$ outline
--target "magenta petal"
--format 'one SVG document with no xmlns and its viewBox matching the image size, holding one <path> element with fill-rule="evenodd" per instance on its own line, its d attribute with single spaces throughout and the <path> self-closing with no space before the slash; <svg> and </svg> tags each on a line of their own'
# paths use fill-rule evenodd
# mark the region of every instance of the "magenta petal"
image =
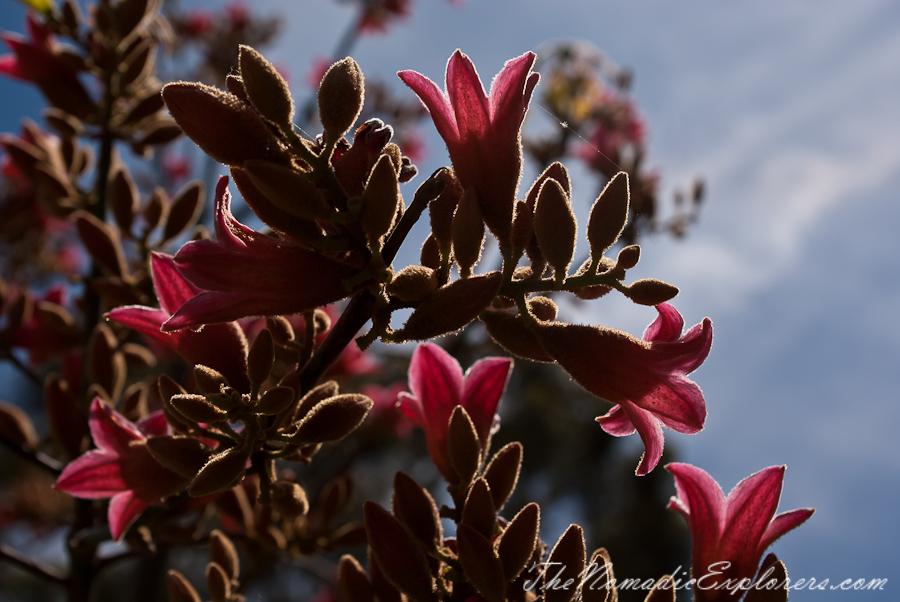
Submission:
<svg viewBox="0 0 900 602">
<path fill-rule="evenodd" d="M 665 341 L 651 343 L 654 354 L 652 364 L 655 370 L 681 374 L 688 374 L 698 368 L 708 356 L 711 349 L 713 335 L 712 324 L 709 318 L 705 318 L 702 322 L 692 327 L 678 340 L 669 342 Z"/>
<path fill-rule="evenodd" d="M 108 510 L 108 520 L 112 536 L 115 541 L 119 542 L 129 527 L 136 519 L 149 505 L 147 502 L 137 497 L 133 491 L 125 491 L 116 495 L 111 499 Z"/>
<path fill-rule="evenodd" d="M 537 73 L 529 74 L 536 58 L 535 53 L 527 52 L 519 57 L 509 60 L 501 71 L 493 80 L 490 91 L 490 109 L 492 122 L 510 128 L 519 128 L 523 119 L 529 103 L 532 92 L 540 77 Z"/>
<path fill-rule="evenodd" d="M 716 481 L 707 473 L 701 469 L 689 464 L 681 463 L 670 463 L 665 468 L 674 475 L 677 496 L 690 515 L 689 524 L 696 540 L 709 541 L 715 542 L 718 538 L 723 524 L 726 503 L 724 494 Z"/>
<path fill-rule="evenodd" d="M 94 450 L 84 454 L 67 465 L 56 482 L 55 488 L 76 497 L 87 499 L 107 498 L 128 488 L 122 475 L 118 456 L 111 453 L 98 450 Z"/>
<path fill-rule="evenodd" d="M 128 449 L 132 441 L 144 440 L 143 436 L 133 424 L 109 406 L 99 397 L 95 397 L 91 404 L 89 420 L 90 431 L 95 444 L 99 450 L 121 453 Z"/>
<path fill-rule="evenodd" d="M 457 127 L 455 115 L 448 99 L 433 81 L 414 71 L 398 71 L 398 77 L 412 89 L 419 97 L 430 113 L 437 129 L 442 138 L 449 143 L 455 143 L 459 141 L 459 131 Z"/>
<path fill-rule="evenodd" d="M 169 346 L 173 345 L 172 335 L 164 333 L 160 330 L 161 326 L 170 316 L 169 312 L 162 309 L 156 309 L 143 306 L 122 306 L 114 309 L 107 313 L 105 317 L 120 324 L 139 332 Z"/>
<path fill-rule="evenodd" d="M 657 318 L 648 326 L 643 335 L 643 340 L 648 341 L 677 341 L 681 334 L 684 326 L 684 320 L 680 313 L 671 305 L 667 303 L 663 303 L 656 306 L 658 313 Z"/>
<path fill-rule="evenodd" d="M 400 412 L 411 420 L 420 427 L 425 428 L 426 420 L 422 410 L 422 405 L 420 400 L 406 392 L 400 392 L 396 406 Z"/>
<path fill-rule="evenodd" d="M 487 358 L 478 361 L 466 372 L 463 385 L 461 403 L 470 415 L 475 425 L 483 445 L 487 443 L 498 407 L 506 388 L 513 366 L 513 360 L 509 358 Z"/>
<path fill-rule="evenodd" d="M 414 396 L 421 401 L 424 416 L 426 416 L 429 424 L 436 428 L 446 430 L 452 410 L 455 406 L 460 405 L 460 394 L 463 382 L 463 375 L 461 367 L 452 356 L 435 344 L 427 343 L 418 346 L 412 356 L 409 371 L 409 387 Z"/>
<path fill-rule="evenodd" d="M 664 444 L 664 438 L 659 421 L 651 413 L 625 401 L 620 407 L 638 432 L 645 447 L 645 451 L 635 472 L 636 476 L 642 476 L 647 474 L 655 468 L 662 456 Z"/>
<path fill-rule="evenodd" d="M 162 411 L 159 410 L 148 415 L 139 421 L 136 426 L 143 435 L 147 437 L 156 436 L 163 436 L 168 435 L 168 424 Z"/>
<path fill-rule="evenodd" d="M 446 88 L 455 114 L 460 140 L 482 140 L 490 135 L 491 130 L 490 107 L 479 77 L 472 61 L 465 55 L 458 49 L 450 58 L 446 73 Z"/>
<path fill-rule="evenodd" d="M 661 384 L 653 391 L 648 394 L 634 400 L 634 404 L 652 413 L 667 427 L 678 432 L 689 434 L 694 434 L 702 430 L 707 415 L 704 398 L 698 385 L 684 377 L 676 376 L 661 379 Z"/>
<path fill-rule="evenodd" d="M 605 415 L 596 418 L 596 420 L 604 431 L 613 436 L 629 436 L 635 432 L 635 428 L 631 421 L 618 404 Z"/>
<path fill-rule="evenodd" d="M 799 526 L 814 514 L 815 508 L 800 508 L 792 511 L 781 513 L 774 517 L 761 539 L 756 553 L 761 556 L 765 550 L 781 536 Z"/>
<path fill-rule="evenodd" d="M 198 288 L 185 279 L 178 270 L 173 256 L 154 252 L 151 255 L 151 268 L 154 287 L 161 307 L 167 314 L 171 314 L 187 301 L 200 292 Z"/>
<path fill-rule="evenodd" d="M 732 558 L 755 554 L 755 548 L 748 549 L 747 542 L 759 542 L 775 514 L 780 498 L 785 466 L 774 466 L 762 470 L 742 480 L 727 497 L 727 507 L 722 538 L 721 555 Z"/>
</svg>

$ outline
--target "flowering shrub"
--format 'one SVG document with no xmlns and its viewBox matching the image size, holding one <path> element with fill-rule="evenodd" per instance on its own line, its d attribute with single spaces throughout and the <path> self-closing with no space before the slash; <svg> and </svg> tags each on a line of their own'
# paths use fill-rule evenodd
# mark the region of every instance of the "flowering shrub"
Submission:
<svg viewBox="0 0 900 602">
<path fill-rule="evenodd" d="M 679 289 L 659 279 L 628 277 L 641 257 L 629 220 L 651 181 L 638 167 L 610 173 L 602 161 L 590 164 L 606 178 L 583 230 L 590 256 L 573 264 L 579 230 L 571 199 L 572 183 L 558 151 L 530 188 L 521 187 L 524 158 L 522 125 L 539 82 L 532 51 L 509 60 L 486 93 L 473 62 L 459 50 L 449 58 L 443 90 L 424 74 L 403 70 L 397 75 L 419 97 L 447 146 L 451 162 L 410 190 L 417 137 L 394 140 L 393 128 L 377 117 L 361 121 L 368 88 L 359 65 L 349 56 L 330 64 L 317 87 L 319 134 L 313 138 L 294 126 L 297 108 L 282 73 L 250 45 L 240 46 L 233 71 L 222 39 L 271 35 L 242 4 L 228 4 L 223 21 L 200 11 L 175 19 L 178 32 L 207 44 L 203 67 L 225 90 L 198 82 L 160 83 L 156 73 L 157 46 L 167 44 L 172 30 L 156 4 L 138 0 L 103 1 L 85 14 L 69 0 L 59 6 L 33 2 L 25 37 L 5 35 L 12 54 L 0 58 L 0 72 L 38 86 L 50 105 L 44 115 L 51 133 L 30 122 L 19 136 L 3 136 L 4 170 L 14 183 L 3 202 L 25 207 L 27 228 L 58 232 L 57 257 L 44 271 L 12 270 L 0 288 L 2 355 L 42 387 L 48 438 L 42 443 L 27 413 L 13 404 L 0 404 L 0 438 L 7 448 L 56 477 L 54 489 L 79 499 L 68 519 L 69 570 L 62 573 L 3 545 L 0 556 L 63 588 L 71 601 L 92 600 L 104 567 L 119 560 L 100 549 L 106 539 L 166 563 L 165 548 L 207 542 L 206 589 L 215 602 L 237 601 L 254 571 L 242 571 L 240 553 L 307 559 L 342 554 L 327 579 L 343 601 L 534 600 L 536 582 L 547 602 L 616 600 L 611 557 L 603 547 L 588 554 L 582 527 L 573 523 L 553 545 L 541 540 L 538 503 L 512 504 L 526 452 L 518 440 L 492 450 L 514 358 L 481 356 L 467 369 L 434 341 L 480 322 L 497 350 L 528 361 L 557 365 L 589 393 L 612 406 L 596 420 L 612 436 L 639 435 L 646 449 L 635 474 L 648 476 L 663 458 L 663 426 L 690 435 L 704 428 L 708 406 L 699 386 L 687 377 L 707 359 L 713 340 L 709 318 L 688 329 L 672 302 Z M 686 518 L 694 539 L 695 600 L 736 600 L 752 587 L 767 546 L 812 515 L 811 508 L 775 515 L 784 469 L 770 466 L 739 484 L 727 499 L 704 470 L 672 462 L 677 497 L 669 505 Z M 372 499 L 356 505 L 349 476 L 331 466 L 337 456 L 364 461 L 381 436 L 405 441 L 414 425 L 422 430 L 429 458 L 447 490 L 398 470 L 388 508 Z M 231 172 L 214 185 L 213 237 L 200 225 L 206 187 L 191 182 L 173 195 L 160 186 L 143 193 L 122 150 L 148 157 L 183 134 Z M 622 95 L 594 94 L 586 105 L 555 100 L 553 111 L 595 123 L 594 149 L 620 160 L 644 141 L 636 114 Z M 558 315 L 561 296 L 596 299 L 613 291 L 659 314 L 640 339 L 607 326 L 576 324 Z M 407 382 L 363 383 L 388 367 L 374 343 L 414 343 Z M 357 33 L 382 29 L 411 9 L 408 2 L 363 3 Z M 427 210 L 431 228 L 416 265 L 395 265 L 413 226 Z M 174 569 L 168 572 L 168 596 L 174 602 L 200 600 L 195 581 Z M 37 273 L 52 280 L 61 274 L 80 281 L 79 303 L 53 287 L 36 296 Z M 234 215 L 232 193 L 237 192 L 266 230 L 255 230 Z M 646 600 L 676 599 L 672 575 L 657 579 Z M 481 261 L 487 233 L 495 239 L 502 263 L 491 271 Z M 76 277 L 77 263 L 61 257 L 72 244 L 90 258 L 90 270 Z M 752 591 L 755 600 L 786 600 L 787 589 L 780 587 Z M 618 113 L 598 118 L 590 104 L 618 105 Z M 549 77 L 554 95 L 572 75 L 558 72 Z M 766 576 L 785 568 L 772 556 L 761 563 Z M 168 160 L 159 181 L 177 179 Z M 585 575 L 605 575 L 600 587 L 589 586 Z M 348 552 L 365 548 L 367 568 Z M 359 484 L 365 492 L 378 485 L 375 477 Z M 402 325 L 394 315 L 411 309 Z"/>
</svg>

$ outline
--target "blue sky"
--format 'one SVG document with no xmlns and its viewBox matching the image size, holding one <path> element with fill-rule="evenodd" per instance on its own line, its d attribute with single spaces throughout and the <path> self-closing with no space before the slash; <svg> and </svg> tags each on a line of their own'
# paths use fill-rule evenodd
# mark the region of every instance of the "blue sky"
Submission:
<svg viewBox="0 0 900 602">
<path fill-rule="evenodd" d="M 900 530 L 893 504 L 900 493 L 900 440 L 897 436 L 900 344 L 900 267 L 900 206 L 896 193 L 900 185 L 900 5 L 887 0 L 727 3 L 695 0 L 615 2 L 580 1 L 472 0 L 459 7 L 439 0 L 418 0 L 412 17 L 395 28 L 391 36 L 364 38 L 353 53 L 367 75 L 390 80 L 399 69 L 415 69 L 440 82 L 447 57 L 459 46 L 472 57 L 484 81 L 490 79 L 507 60 L 552 39 L 587 39 L 636 72 L 634 92 L 649 127 L 652 164 L 661 167 L 663 190 L 688 182 L 698 172 L 707 179 L 708 195 L 701 219 L 684 242 L 661 236 L 648 238 L 635 277 L 652 276 L 671 281 L 683 289 L 675 304 L 692 325 L 708 314 L 716 330 L 712 354 L 694 378 L 704 389 L 710 413 L 705 431 L 692 437 L 666 433 L 680 448 L 682 458 L 709 471 L 727 490 L 744 477 L 770 464 L 788 464 L 781 510 L 815 505 L 817 515 L 772 548 L 785 560 L 791 576 L 824 579 L 889 578 L 885 592 L 793 592 L 791 601 L 896 599 L 900 576 L 895 549 Z M 285 14 L 285 34 L 267 57 L 291 66 L 297 97 L 312 56 L 328 53 L 351 16 L 348 8 L 329 2 L 293 2 L 280 8 L 274 0 L 258 0 L 260 11 Z M 590 319 L 638 334 L 654 318 L 652 309 L 601 299 Z M 0 80 L 3 131 L 14 129 L 24 87 Z M 428 127 L 429 160 L 419 167 L 426 174 L 446 161 L 440 141 Z M 4 3 L 0 28 L 21 30 L 21 10 Z M 574 180 L 574 198 L 586 207 L 594 184 Z M 526 186 L 536 174 L 526 172 Z"/>
</svg>

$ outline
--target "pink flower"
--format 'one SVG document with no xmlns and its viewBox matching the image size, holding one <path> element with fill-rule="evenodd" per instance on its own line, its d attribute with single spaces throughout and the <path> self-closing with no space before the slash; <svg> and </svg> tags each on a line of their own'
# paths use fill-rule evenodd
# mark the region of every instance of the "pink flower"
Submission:
<svg viewBox="0 0 900 602">
<path fill-rule="evenodd" d="M 142 306 L 126 306 L 117 308 L 106 314 L 107 318 L 133 329 L 171 348 L 190 364 L 202 364 L 218 371 L 228 379 L 230 385 L 241 391 L 248 392 L 250 385 L 246 373 L 247 341 L 243 331 L 237 323 L 231 322 L 210 325 L 196 332 L 188 329 L 173 332 L 162 332 L 161 327 L 179 307 L 201 292 L 179 273 L 171 256 L 154 252 L 151 257 L 151 269 L 154 286 L 160 305 L 159 309 Z"/>
<path fill-rule="evenodd" d="M 510 358 L 487 358 L 477 361 L 464 375 L 459 363 L 438 345 L 428 343 L 418 345 L 413 354 L 409 370 L 409 387 L 412 393 L 400 393 L 398 405 L 400 411 L 416 424 L 424 429 L 429 452 L 434 463 L 443 476 L 451 483 L 458 480 L 450 464 L 447 437 L 450 417 L 455 407 L 460 405 L 467 411 L 473 422 L 481 442 L 483 452 L 487 450 L 495 421 L 495 415 L 508 381 L 513 362 Z"/>
<path fill-rule="evenodd" d="M 370 0 L 363 3 L 365 8 L 357 26 L 359 33 L 385 33 L 392 22 L 407 18 L 411 12 L 411 0 Z"/>
<path fill-rule="evenodd" d="M 705 400 L 699 387 L 685 376 L 705 362 L 712 344 L 712 325 L 708 317 L 682 335 L 683 318 L 673 306 L 664 303 L 656 306 L 660 316 L 646 329 L 642 340 L 622 332 L 608 328 L 574 325 L 556 322 L 540 325 L 540 340 L 549 353 L 577 382 L 594 395 L 618 405 L 605 415 L 597 419 L 606 432 L 615 436 L 626 436 L 638 431 L 646 450 L 635 473 L 640 476 L 647 474 L 657 465 L 662 455 L 664 440 L 661 425 L 679 432 L 693 434 L 702 430 L 706 416 Z"/>
<path fill-rule="evenodd" d="M 398 439 L 405 439 L 409 437 L 414 426 L 405 415 L 398 413 L 396 405 L 400 394 L 406 392 L 406 383 L 397 382 L 386 386 L 372 384 L 364 385 L 359 392 L 373 400 L 374 405 L 367 418 L 367 422 L 377 428 L 389 429 Z"/>
<path fill-rule="evenodd" d="M 167 434 L 167 425 L 160 411 L 152 414 L 134 425 L 98 397 L 91 404 L 89 423 L 92 436 L 97 449 L 87 452 L 72 462 L 64 469 L 55 486 L 59 490 L 78 498 L 93 499 L 111 498 L 108 513 L 108 518 L 111 534 L 116 541 L 120 540 L 128 528 L 147 507 L 181 491 L 189 484 L 188 480 L 161 466 L 153 457 L 146 446 L 147 436 L 159 436 Z"/>
<path fill-rule="evenodd" d="M 215 222 L 217 241 L 203 240 L 187 242 L 174 257 L 179 272 L 202 291 L 182 305 L 161 327 L 166 333 L 190 326 L 227 322 L 254 315 L 287 315 L 310 310 L 340 300 L 351 293 L 343 288 L 343 280 L 356 274 L 355 269 L 302 246 L 254 231 L 235 220 L 230 210 L 231 196 L 227 189 L 228 177 L 222 176 L 217 184 Z"/>
<path fill-rule="evenodd" d="M 456 175 L 464 188 L 475 188 L 482 207 L 485 222 L 500 242 L 506 242 L 511 228 L 515 199 L 523 162 L 520 129 L 534 89 L 539 79 L 539 74 L 530 72 L 537 56 L 530 52 L 509 61 L 492 82 L 490 94 L 486 95 L 474 66 L 469 58 L 457 50 L 449 60 L 446 72 L 445 86 L 447 93 L 442 92 L 434 82 L 414 71 L 402 71 L 397 74 L 420 98 L 430 113 L 439 133 L 446 143 Z"/>
<path fill-rule="evenodd" d="M 755 575 L 764 551 L 776 540 L 808 519 L 814 512 L 814 508 L 803 508 L 775 515 L 782 489 L 785 466 L 771 466 L 742 480 L 726 498 L 717 482 L 705 471 L 689 464 L 673 463 L 665 466 L 675 477 L 677 496 L 672 498 L 668 507 L 682 514 L 687 521 L 693 537 L 692 566 L 692 577 L 698 581 L 694 588 L 694 599 L 699 602 L 732 601 L 739 599 Z"/>
</svg>

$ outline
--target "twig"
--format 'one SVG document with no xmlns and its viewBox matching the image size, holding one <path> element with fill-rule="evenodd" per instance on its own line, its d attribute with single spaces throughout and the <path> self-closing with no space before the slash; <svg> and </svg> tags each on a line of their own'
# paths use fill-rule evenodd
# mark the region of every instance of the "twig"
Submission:
<svg viewBox="0 0 900 602">
<path fill-rule="evenodd" d="M 67 586 L 70 580 L 53 568 L 43 564 L 4 544 L 0 544 L 0 560 L 4 560 L 16 565 L 41 579 L 52 581 L 60 585 Z"/>
<path fill-rule="evenodd" d="M 25 365 L 11 352 L 4 354 L 4 359 L 6 359 L 34 384 L 39 388 L 43 388 L 43 380 L 38 375 Z"/>
<path fill-rule="evenodd" d="M 62 463 L 40 451 L 23 447 L 17 444 L 2 433 L 0 433 L 0 443 L 19 456 L 54 475 L 59 475 L 63 468 Z"/>
</svg>

